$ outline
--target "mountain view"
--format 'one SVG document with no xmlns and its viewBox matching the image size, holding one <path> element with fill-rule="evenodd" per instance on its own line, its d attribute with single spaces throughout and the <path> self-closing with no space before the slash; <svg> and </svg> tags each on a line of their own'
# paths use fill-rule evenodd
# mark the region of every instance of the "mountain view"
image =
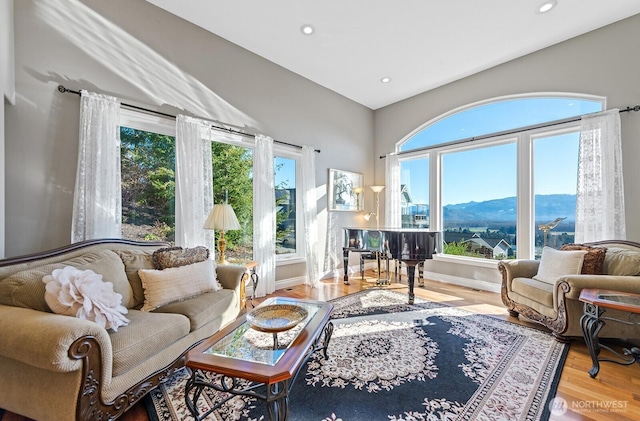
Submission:
<svg viewBox="0 0 640 421">
<path fill-rule="evenodd" d="M 444 218 L 448 223 L 452 223 L 456 221 L 466 221 L 515 222 L 517 216 L 516 201 L 516 197 L 507 197 L 509 198 L 498 199 L 480 202 L 471 202 L 444 206 Z M 576 196 L 565 194 L 555 194 L 551 195 L 535 195 L 535 211 L 536 221 L 551 221 L 559 217 L 566 217 L 565 223 L 575 221 L 575 216 Z"/>
</svg>

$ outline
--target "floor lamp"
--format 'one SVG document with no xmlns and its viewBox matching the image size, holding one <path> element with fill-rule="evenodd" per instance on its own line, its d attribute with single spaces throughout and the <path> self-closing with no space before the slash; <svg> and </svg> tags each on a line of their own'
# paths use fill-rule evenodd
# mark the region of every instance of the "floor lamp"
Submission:
<svg viewBox="0 0 640 421">
<path fill-rule="evenodd" d="M 365 219 L 368 221 L 371 215 L 375 215 L 376 217 L 376 229 L 379 229 L 379 203 L 380 205 L 379 196 L 380 192 L 385 188 L 385 186 L 373 185 L 374 186 L 369 186 L 371 189 L 376 195 L 376 209 L 375 213 L 372 213 L 365 215 Z"/>
</svg>

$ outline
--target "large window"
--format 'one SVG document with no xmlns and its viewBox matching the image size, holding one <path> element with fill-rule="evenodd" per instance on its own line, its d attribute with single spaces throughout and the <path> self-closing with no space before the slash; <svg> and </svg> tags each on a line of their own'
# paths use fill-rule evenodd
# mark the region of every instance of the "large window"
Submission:
<svg viewBox="0 0 640 421">
<path fill-rule="evenodd" d="M 173 242 L 175 234 L 175 146 L 174 129 L 172 124 L 156 121 L 128 112 L 121 128 L 121 145 L 123 220 L 122 237 L 137 240 L 157 240 Z M 243 229 L 224 232 L 227 243 L 226 256 L 230 259 L 252 259 L 253 253 L 253 149 L 222 134 L 212 145 L 212 154 L 214 203 L 229 203 L 233 208 Z M 274 200 L 276 205 L 276 252 L 278 261 L 300 257 L 298 236 L 301 231 L 296 215 L 297 191 L 296 186 L 299 154 L 288 150 L 275 149 L 274 154 L 274 181 L 276 189 Z"/>
<path fill-rule="evenodd" d="M 402 228 L 429 228 L 429 157 L 422 157 L 415 159 L 400 160 L 401 188 L 401 202 Z"/>
<path fill-rule="evenodd" d="M 579 130 L 579 121 L 570 118 L 604 109 L 604 100 L 597 98 L 578 97 L 528 96 L 489 102 L 456 110 L 426 124 L 399 145 L 403 192 L 414 201 L 426 201 L 427 226 L 443 232 L 444 254 L 491 259 L 539 257 L 543 245 L 559 248 L 565 243 L 573 241 Z M 412 217 L 403 217 L 403 227 L 416 226 L 414 221 L 426 218 L 411 204 Z M 546 126 L 542 123 L 564 119 L 573 120 Z"/>
</svg>

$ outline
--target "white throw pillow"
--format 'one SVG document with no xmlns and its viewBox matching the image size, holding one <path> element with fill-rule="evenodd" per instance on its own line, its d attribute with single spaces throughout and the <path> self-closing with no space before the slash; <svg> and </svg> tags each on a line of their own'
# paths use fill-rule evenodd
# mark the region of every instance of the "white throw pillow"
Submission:
<svg viewBox="0 0 640 421">
<path fill-rule="evenodd" d="M 548 247 L 544 247 L 539 265 L 537 274 L 532 278 L 552 285 L 553 285 L 560 276 L 575 274 L 580 274 L 581 272 L 584 257 L 587 252 L 586 250 L 580 250 L 564 251 L 558 250 Z"/>
<path fill-rule="evenodd" d="M 123 315 L 129 311 L 122 304 L 122 295 L 113 291 L 113 283 L 103 281 L 101 275 L 89 270 L 80 270 L 70 265 L 60 269 L 54 269 L 50 275 L 45 275 L 42 280 L 46 284 L 45 301 L 54 313 L 72 316 L 83 319 L 92 321 L 107 329 L 117 330 L 119 326 L 127 325 L 130 321 Z"/>
<path fill-rule="evenodd" d="M 145 299 L 141 311 L 150 311 L 170 303 L 199 295 L 206 292 L 221 290 L 221 286 L 217 283 L 216 271 L 212 260 L 206 260 L 201 262 L 188 265 L 160 270 L 150 269 L 140 269 L 138 272 L 142 281 Z"/>
</svg>

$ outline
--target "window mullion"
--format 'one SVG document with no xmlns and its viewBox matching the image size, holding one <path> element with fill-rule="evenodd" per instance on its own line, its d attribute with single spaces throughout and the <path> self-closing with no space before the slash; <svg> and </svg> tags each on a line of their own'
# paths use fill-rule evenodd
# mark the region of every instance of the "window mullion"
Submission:
<svg viewBox="0 0 640 421">
<path fill-rule="evenodd" d="M 534 244 L 535 235 L 533 218 L 534 218 L 533 175 L 533 142 L 530 133 L 522 133 L 518 136 L 517 143 L 517 219 L 516 223 L 517 241 L 517 257 L 527 259 L 533 258 L 535 249 Z"/>
</svg>

